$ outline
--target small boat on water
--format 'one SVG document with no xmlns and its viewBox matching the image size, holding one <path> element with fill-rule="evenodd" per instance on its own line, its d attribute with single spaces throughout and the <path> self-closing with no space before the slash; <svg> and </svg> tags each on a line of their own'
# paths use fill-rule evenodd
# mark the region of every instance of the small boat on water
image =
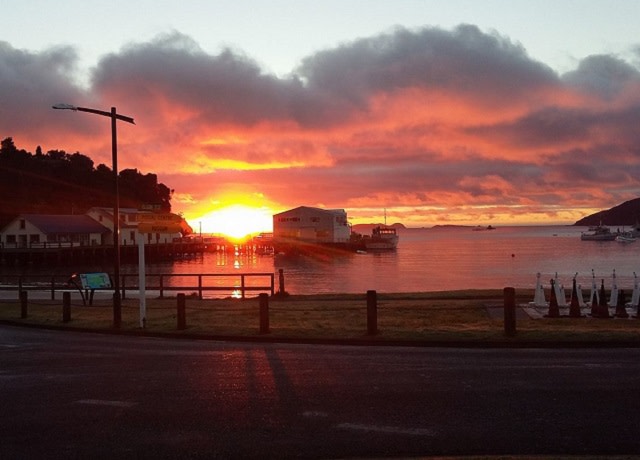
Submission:
<svg viewBox="0 0 640 460">
<path fill-rule="evenodd" d="M 367 250 L 373 249 L 376 250 L 392 250 L 397 248 L 399 237 L 397 234 L 396 229 L 392 227 L 378 226 L 373 228 L 371 236 L 365 236 L 363 240 L 364 245 Z"/>
<path fill-rule="evenodd" d="M 622 243 L 630 243 L 635 242 L 637 238 L 634 234 L 634 233 L 630 231 L 626 231 L 621 233 L 616 236 L 615 240 Z"/>
<path fill-rule="evenodd" d="M 489 225 L 485 227 L 478 225 L 471 230 L 476 231 L 482 231 L 493 230 L 496 228 L 491 225 Z"/>
<path fill-rule="evenodd" d="M 586 241 L 614 241 L 619 234 L 619 232 L 611 232 L 610 228 L 602 225 L 597 225 L 599 226 L 590 227 L 588 232 L 583 232 L 581 235 L 581 240 Z"/>
</svg>

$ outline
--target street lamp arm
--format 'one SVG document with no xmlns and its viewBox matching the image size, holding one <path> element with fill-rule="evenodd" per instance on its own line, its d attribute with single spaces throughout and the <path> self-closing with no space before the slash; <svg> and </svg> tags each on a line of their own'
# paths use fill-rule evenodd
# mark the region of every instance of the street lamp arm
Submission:
<svg viewBox="0 0 640 460">
<path fill-rule="evenodd" d="M 111 118 L 112 114 L 111 112 L 94 109 L 83 107 L 79 107 L 68 104 L 59 103 L 52 106 L 53 109 L 69 110 L 85 112 L 96 114 L 104 116 Z M 134 118 L 119 114 L 114 114 L 116 119 L 130 123 L 135 125 Z"/>
<path fill-rule="evenodd" d="M 75 109 L 78 111 L 92 113 L 104 116 L 111 118 L 113 114 L 110 112 L 82 107 L 76 107 Z M 115 118 L 119 120 L 127 122 L 135 125 L 134 118 L 130 117 L 119 114 L 115 114 Z"/>
</svg>

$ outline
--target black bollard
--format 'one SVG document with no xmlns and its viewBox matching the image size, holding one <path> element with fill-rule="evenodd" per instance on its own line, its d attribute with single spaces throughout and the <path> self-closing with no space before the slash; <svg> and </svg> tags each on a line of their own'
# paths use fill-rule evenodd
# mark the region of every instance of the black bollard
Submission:
<svg viewBox="0 0 640 460">
<path fill-rule="evenodd" d="M 620 318 L 627 318 L 630 316 L 629 315 L 626 310 L 626 298 L 624 290 L 620 290 L 619 293 L 617 301 L 615 317 Z"/>
<path fill-rule="evenodd" d="M 601 282 L 600 295 L 598 310 L 596 317 L 601 318 L 609 318 L 610 316 L 606 298 L 606 293 L 604 285 L 604 278 Z"/>
<path fill-rule="evenodd" d="M 549 307 L 548 313 L 547 317 L 551 317 L 555 318 L 560 316 L 558 303 L 557 298 L 555 291 L 555 279 L 550 280 L 551 289 Z"/>
<path fill-rule="evenodd" d="M 70 292 L 63 292 L 63 322 L 65 323 L 70 322 L 71 318 L 71 297 Z"/>
<path fill-rule="evenodd" d="M 591 306 L 591 311 L 590 313 L 592 317 L 597 317 L 599 310 L 598 297 L 599 296 L 594 293 Z"/>
<path fill-rule="evenodd" d="M 184 293 L 178 293 L 177 296 L 177 329 L 182 330 L 186 329 L 186 297 Z"/>
<path fill-rule="evenodd" d="M 259 314 L 260 334 L 269 334 L 269 296 L 265 293 L 260 293 L 259 296 Z"/>
<path fill-rule="evenodd" d="M 366 295 L 367 301 L 367 335 L 376 335 L 378 331 L 377 326 L 377 294 L 375 290 L 368 290 Z"/>
<path fill-rule="evenodd" d="M 503 291 L 504 297 L 504 326 L 505 336 L 512 337 L 516 335 L 516 317 L 515 310 L 516 306 L 515 297 L 515 289 L 512 287 L 505 287 Z"/>
<path fill-rule="evenodd" d="M 279 269 L 279 290 L 278 292 L 283 295 L 285 294 L 285 280 L 283 272 L 283 269 Z"/>
<path fill-rule="evenodd" d="M 27 303 L 28 305 L 28 291 L 21 290 L 19 295 L 21 308 L 21 318 L 27 318 L 28 314 Z"/>
</svg>

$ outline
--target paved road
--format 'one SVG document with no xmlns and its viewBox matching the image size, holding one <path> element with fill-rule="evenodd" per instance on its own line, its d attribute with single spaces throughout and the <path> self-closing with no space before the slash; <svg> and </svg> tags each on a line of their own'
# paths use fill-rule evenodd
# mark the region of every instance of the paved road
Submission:
<svg viewBox="0 0 640 460">
<path fill-rule="evenodd" d="M 576 350 L 506 350 L 358 347 L 230 343 L 142 338 L 27 329 L 0 326 L 0 459 L 46 458 L 330 458 L 445 455 L 530 454 L 640 454 L 640 349 Z"/>
</svg>

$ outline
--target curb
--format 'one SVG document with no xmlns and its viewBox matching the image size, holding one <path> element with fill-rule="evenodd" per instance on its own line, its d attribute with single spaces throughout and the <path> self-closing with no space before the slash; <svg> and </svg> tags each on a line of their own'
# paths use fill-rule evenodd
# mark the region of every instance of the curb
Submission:
<svg viewBox="0 0 640 460">
<path fill-rule="evenodd" d="M 640 341 L 630 341 L 626 340 L 601 342 L 585 341 L 520 341 L 513 339 L 478 341 L 448 340 L 421 341 L 415 340 L 376 339 L 365 336 L 361 339 L 336 339 L 281 337 L 261 335 L 255 336 L 237 336 L 206 334 L 190 334 L 167 332 L 152 332 L 137 330 L 100 329 L 80 328 L 58 325 L 48 325 L 30 324 L 7 320 L 0 320 L 0 325 L 37 329 L 122 336 L 172 339 L 248 343 L 319 345 L 352 346 L 406 347 L 411 348 L 459 348 L 482 349 L 520 349 L 541 348 L 548 349 L 555 348 L 560 349 L 615 348 L 640 348 Z"/>
</svg>

